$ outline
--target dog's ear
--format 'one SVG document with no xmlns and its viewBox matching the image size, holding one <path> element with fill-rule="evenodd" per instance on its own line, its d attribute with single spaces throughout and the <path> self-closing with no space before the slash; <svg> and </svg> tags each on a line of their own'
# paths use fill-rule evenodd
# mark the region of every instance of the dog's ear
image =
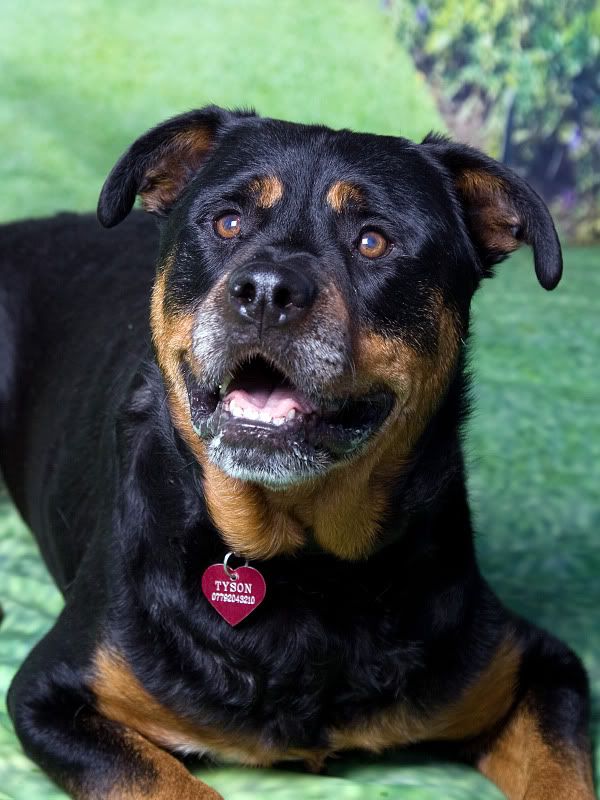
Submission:
<svg viewBox="0 0 600 800">
<path fill-rule="evenodd" d="M 562 255 L 559 240 L 550 214 L 544 202 L 528 184 L 511 170 L 471 147 L 451 142 L 446 138 L 429 134 L 422 144 L 449 173 L 454 184 L 456 194 L 464 209 L 466 224 L 479 253 L 482 265 L 486 274 L 491 274 L 493 265 L 503 260 L 524 242 L 532 247 L 536 274 L 540 284 L 547 290 L 554 289 L 562 276 Z"/>
<path fill-rule="evenodd" d="M 159 216 L 165 216 L 186 186 L 206 159 L 218 135 L 237 119 L 255 115 L 250 111 L 231 112 L 214 106 L 210 106 L 174 117 L 162 123 L 138 138 L 116 163 L 105 182 L 99 198 L 97 213 L 99 220 L 104 227 L 111 227 L 122 221 L 132 209 L 136 195 L 140 195 L 144 209 Z"/>
</svg>

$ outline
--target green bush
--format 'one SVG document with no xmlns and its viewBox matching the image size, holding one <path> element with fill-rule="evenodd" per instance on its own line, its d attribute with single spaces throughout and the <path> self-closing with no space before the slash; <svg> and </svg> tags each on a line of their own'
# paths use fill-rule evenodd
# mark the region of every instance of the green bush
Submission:
<svg viewBox="0 0 600 800">
<path fill-rule="evenodd" d="M 497 0 L 489 4 L 477 0 L 402 0 L 395 5 L 398 36 L 433 89 L 439 107 L 452 134 L 485 148 L 524 175 L 550 202 L 566 233 L 585 239 L 600 238 L 600 4 L 595 0 Z"/>
</svg>

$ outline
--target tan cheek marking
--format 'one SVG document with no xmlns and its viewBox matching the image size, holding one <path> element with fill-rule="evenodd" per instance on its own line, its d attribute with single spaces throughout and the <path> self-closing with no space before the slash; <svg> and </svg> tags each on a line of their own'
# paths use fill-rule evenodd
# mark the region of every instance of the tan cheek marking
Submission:
<svg viewBox="0 0 600 800">
<path fill-rule="evenodd" d="M 393 387 L 398 397 L 403 398 L 372 442 L 359 457 L 334 469 L 310 489 L 291 490 L 285 493 L 267 492 L 272 504 L 286 510 L 305 526 L 312 528 L 315 539 L 323 549 L 345 559 L 359 559 L 369 555 L 378 539 L 382 519 L 387 509 L 390 491 L 394 481 L 405 467 L 417 441 L 440 401 L 454 371 L 460 347 L 460 331 L 455 315 L 436 298 L 430 311 L 438 326 L 438 345 L 434 356 L 422 355 L 401 340 L 369 332 L 359 334 L 357 346 L 356 375 L 351 387 L 358 393 L 380 383 Z"/>
<path fill-rule="evenodd" d="M 272 176 L 268 176 L 254 180 L 250 185 L 250 190 L 256 197 L 257 206 L 264 208 L 271 208 L 283 198 L 284 189 L 282 181 L 278 177 Z"/>
<path fill-rule="evenodd" d="M 288 759 L 305 760 L 315 767 L 321 764 L 329 751 L 293 749 L 282 751 L 262 744 L 257 736 L 244 736 L 231 732 L 225 733 L 211 728 L 201 727 L 179 716 L 161 704 L 145 690 L 122 657 L 110 649 L 100 648 L 96 654 L 91 687 L 96 697 L 99 712 L 107 718 L 122 724 L 160 746 L 174 749 L 186 748 L 190 751 L 206 751 L 231 761 L 254 766 L 269 766 L 278 761 Z"/>
<path fill-rule="evenodd" d="M 204 452 L 200 441 L 193 431 L 189 410 L 187 391 L 181 369 L 182 360 L 191 349 L 192 333 L 195 315 L 189 314 L 166 316 L 165 311 L 165 287 L 171 264 L 170 259 L 156 278 L 151 299 L 151 322 L 152 338 L 158 364 L 163 375 L 172 419 L 182 436 L 197 458 L 201 458 Z"/>
<path fill-rule="evenodd" d="M 453 740 L 458 741 L 468 739 L 492 728 L 508 713 L 513 703 L 521 654 L 510 640 L 503 643 L 488 666 L 471 686 L 467 687 L 455 703 L 432 714 L 417 714 L 401 704 L 374 716 L 363 724 L 332 732 L 330 741 L 334 750 L 361 749 L 377 752 L 390 748 L 425 741 Z"/>
<path fill-rule="evenodd" d="M 459 322 L 454 312 L 444 305 L 441 297 L 432 299 L 431 307 L 425 312 L 429 314 L 431 323 L 437 331 L 436 349 L 433 354 L 419 352 L 407 342 L 400 339 L 367 332 L 360 339 L 356 370 L 358 376 L 372 385 L 380 382 L 391 387 L 404 404 L 402 414 L 408 424 L 419 433 L 439 403 L 454 371 L 460 348 L 461 335 Z"/>
<path fill-rule="evenodd" d="M 362 204 L 364 201 L 363 195 L 358 187 L 346 181 L 338 181 L 331 185 L 328 190 L 326 196 L 326 202 L 335 212 L 340 213 L 345 209 L 348 204 L 352 202 L 358 205 Z"/>
<path fill-rule="evenodd" d="M 553 749 L 544 742 L 540 734 L 536 719 L 525 703 L 516 712 L 490 750 L 478 763 L 478 769 L 489 779 L 511 800 L 548 800 L 552 798 L 563 800 L 595 800 L 590 754 L 568 749 Z"/>
</svg>

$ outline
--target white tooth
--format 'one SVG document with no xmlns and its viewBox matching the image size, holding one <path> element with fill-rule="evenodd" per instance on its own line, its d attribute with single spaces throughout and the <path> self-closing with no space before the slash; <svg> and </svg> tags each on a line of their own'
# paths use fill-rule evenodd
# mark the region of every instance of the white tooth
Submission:
<svg viewBox="0 0 600 800">
<path fill-rule="evenodd" d="M 245 410 L 244 414 L 245 418 L 252 420 L 257 420 L 259 417 L 259 410 L 252 407 L 250 407 Z"/>
<path fill-rule="evenodd" d="M 277 426 L 280 426 L 284 424 L 285 420 L 285 418 L 283 417 L 273 418 L 273 424 Z"/>
<path fill-rule="evenodd" d="M 262 422 L 269 423 L 273 420 L 269 412 L 265 410 L 261 410 L 259 414 L 259 418 Z"/>
<path fill-rule="evenodd" d="M 293 408 L 287 412 L 286 419 L 287 421 L 293 420 L 296 416 L 296 410 L 297 409 Z"/>
<path fill-rule="evenodd" d="M 235 417 L 243 417 L 244 413 L 243 409 L 233 399 L 230 404 L 230 410 L 231 414 Z"/>
</svg>

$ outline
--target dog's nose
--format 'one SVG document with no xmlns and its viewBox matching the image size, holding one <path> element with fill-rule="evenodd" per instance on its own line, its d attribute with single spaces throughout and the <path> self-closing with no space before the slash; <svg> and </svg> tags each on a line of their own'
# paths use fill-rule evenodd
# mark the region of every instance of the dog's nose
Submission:
<svg viewBox="0 0 600 800">
<path fill-rule="evenodd" d="M 301 270 L 270 263 L 256 263 L 249 265 L 244 265 L 234 270 L 229 279 L 229 302 L 239 318 L 263 327 L 283 326 L 299 321 L 307 312 L 313 304 L 317 293 L 317 287 L 311 277 Z"/>
</svg>

